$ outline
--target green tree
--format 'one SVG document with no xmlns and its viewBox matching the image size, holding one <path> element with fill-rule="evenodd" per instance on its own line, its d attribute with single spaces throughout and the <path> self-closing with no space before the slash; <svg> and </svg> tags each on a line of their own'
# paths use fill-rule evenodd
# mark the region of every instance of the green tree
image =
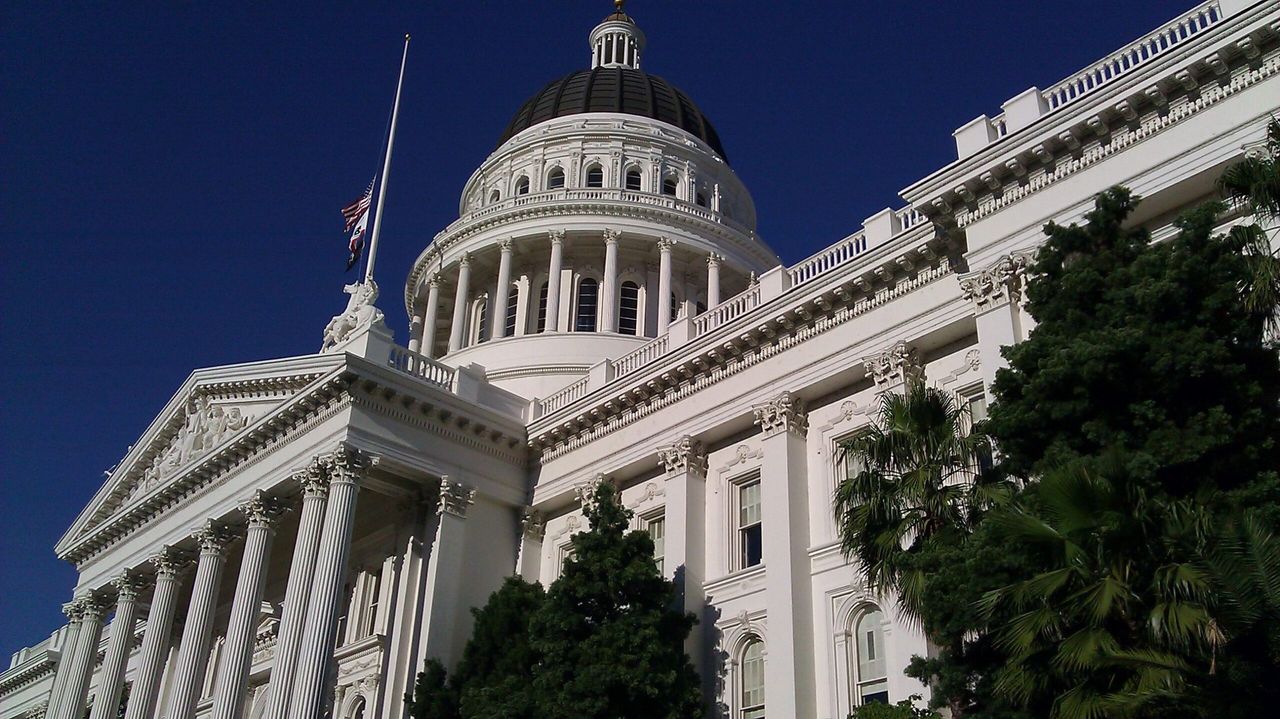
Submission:
<svg viewBox="0 0 1280 719">
<path fill-rule="evenodd" d="M 918 706 L 922 698 L 918 695 L 914 695 L 909 698 L 892 705 L 877 703 L 868 704 L 855 708 L 850 715 L 850 719 L 941 719 L 937 712 Z"/>
<path fill-rule="evenodd" d="M 703 716 L 704 710 L 698 677 L 682 645 L 697 620 L 675 608 L 675 585 L 661 577 L 653 560 L 653 542 L 645 531 L 627 531 L 631 513 L 618 504 L 614 487 L 601 482 L 584 509 L 591 528 L 572 537 L 572 556 L 566 560 L 562 576 L 549 589 L 545 603 L 531 621 L 532 645 L 541 658 L 533 680 L 543 716 L 594 719 L 660 718 L 683 719 Z"/>
<path fill-rule="evenodd" d="M 1280 229 L 1280 122 L 1274 119 L 1268 124 L 1266 141 L 1263 147 L 1227 169 L 1220 179 L 1219 186 L 1230 203 L 1254 215 L 1256 220 L 1253 224 L 1235 227 L 1232 231 L 1240 245 L 1245 247 L 1253 275 L 1246 298 L 1252 309 L 1272 312 L 1270 317 L 1273 331 L 1277 329 L 1277 315 L 1274 311 L 1280 307 L 1280 261 L 1271 245 L 1274 237 Z"/>
</svg>

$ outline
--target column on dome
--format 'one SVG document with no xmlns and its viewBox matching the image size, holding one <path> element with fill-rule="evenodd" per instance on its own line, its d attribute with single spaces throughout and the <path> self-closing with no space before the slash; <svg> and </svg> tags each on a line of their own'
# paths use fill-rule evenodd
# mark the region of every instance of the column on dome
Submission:
<svg viewBox="0 0 1280 719">
<path fill-rule="evenodd" d="M 226 561 L 228 547 L 234 538 L 231 532 L 220 522 L 209 520 L 195 536 L 200 548 L 192 593 L 173 674 L 175 680 L 168 710 L 164 715 L 168 719 L 192 719 L 208 660 L 217 595 Z"/>
<path fill-rule="evenodd" d="M 556 332 L 560 330 L 560 300 L 563 248 L 565 230 L 550 230 L 549 234 L 550 244 L 550 258 L 547 283 L 547 303 L 545 332 Z"/>
<path fill-rule="evenodd" d="M 300 516 L 277 636 L 275 658 L 268 688 L 267 719 L 284 719 L 288 716 L 298 660 L 298 655 L 306 620 L 327 502 L 329 483 L 327 471 L 319 459 L 313 459 L 307 468 L 292 473 L 291 478 L 301 489 L 302 495 Z"/>
<path fill-rule="evenodd" d="M 90 714 L 90 719 L 114 719 L 118 714 L 123 688 L 127 660 L 132 643 L 138 605 L 137 600 L 143 584 L 137 577 L 125 573 L 112 582 L 117 594 L 116 608 L 109 632 L 110 636 L 102 664 L 95 701 Z"/>
<path fill-rule="evenodd" d="M 421 352 L 422 335 L 424 319 L 422 306 L 415 301 L 413 312 L 410 318 L 408 349 L 412 352 Z"/>
<path fill-rule="evenodd" d="M 459 623 L 466 609 L 462 605 L 462 588 L 458 578 L 466 575 L 466 520 L 468 512 L 475 499 L 476 489 L 445 476 L 441 480 L 437 510 L 438 520 L 427 572 L 421 659 L 438 659 L 449 667 L 457 657 L 456 652 L 465 638 Z"/>
<path fill-rule="evenodd" d="M 434 356 L 437 324 L 438 320 L 440 279 L 438 274 L 432 273 L 428 279 L 428 295 L 424 315 L 424 322 L 422 332 L 422 339 L 419 352 L 429 358 Z"/>
<path fill-rule="evenodd" d="M 707 456 L 702 444 L 689 435 L 658 450 L 659 461 L 665 472 L 665 546 L 664 567 L 675 583 L 678 600 L 684 611 L 693 613 L 700 620 L 686 639 L 685 648 L 700 676 L 705 676 L 704 667 L 703 636 L 709 624 L 705 615 L 705 539 L 706 531 L 705 516 Z"/>
<path fill-rule="evenodd" d="M 923 365 L 917 351 L 904 342 L 899 341 L 863 359 L 867 375 L 873 379 L 877 394 L 891 392 L 904 393 L 914 381 L 923 379 Z"/>
<path fill-rule="evenodd" d="M 775 398 L 753 407 L 754 421 L 762 431 L 761 503 L 764 534 L 770 539 L 764 542 L 762 556 L 766 571 L 764 592 L 768 624 L 768 653 L 793 660 L 765 663 L 766 713 L 770 716 L 812 716 L 816 714 L 813 644 L 812 590 L 810 576 L 806 449 L 807 418 L 803 400 L 789 392 L 783 392 Z"/>
<path fill-rule="evenodd" d="M 602 287 L 602 308 L 600 320 L 600 332 L 616 332 L 618 316 L 618 293 L 617 289 L 618 259 L 618 240 L 621 234 L 618 230 L 606 229 L 603 234 L 605 245 L 605 257 Z"/>
<path fill-rule="evenodd" d="M 491 336 L 495 339 L 506 337 L 506 320 L 511 284 L 512 241 L 508 238 L 499 242 L 500 258 L 495 291 L 492 298 L 490 316 Z"/>
<path fill-rule="evenodd" d="M 332 667 L 334 645 L 344 579 L 346 574 L 358 494 L 371 462 L 361 451 L 344 444 L 324 460 L 329 479 L 329 495 L 307 612 L 307 617 L 298 658 L 295 684 L 288 716 L 309 718 L 325 716 L 332 696 L 327 690 L 329 674 Z"/>
<path fill-rule="evenodd" d="M 707 258 L 708 273 L 707 286 L 707 310 L 711 309 L 717 306 L 721 302 L 720 291 L 720 269 L 722 258 L 714 253 L 710 253 Z"/>
<path fill-rule="evenodd" d="M 50 716 L 56 719 L 79 719 L 83 714 L 101 635 L 104 606 L 100 599 L 90 594 L 72 602 L 63 608 L 75 627 L 75 641 L 66 660 L 64 681 L 59 695 L 50 708 Z"/>
<path fill-rule="evenodd" d="M 187 555 L 167 546 L 148 560 L 155 572 L 155 585 L 145 626 L 142 645 L 139 654 L 139 663 L 127 706 L 125 719 L 150 719 L 155 715 L 160 689 L 160 682 L 166 657 L 172 644 L 172 631 L 180 571 L 189 561 Z"/>
<path fill-rule="evenodd" d="M 516 573 L 526 581 L 531 582 L 539 581 L 542 549 L 545 535 L 545 519 L 541 512 L 529 505 L 523 509 L 521 515 L 521 540 L 516 567 Z"/>
<path fill-rule="evenodd" d="M 448 349 L 451 353 L 462 348 L 466 326 L 466 316 L 469 293 L 470 267 L 470 258 L 469 254 L 464 253 L 459 261 L 458 277 L 455 294 L 455 301 Z"/>
<path fill-rule="evenodd" d="M 658 320 L 657 334 L 662 335 L 668 331 L 671 321 L 672 263 L 672 249 L 675 242 L 665 237 L 658 239 L 657 246 L 659 253 L 659 278 L 657 302 Z"/>
<path fill-rule="evenodd" d="M 1000 352 L 1001 347 L 1023 341 L 1030 329 L 1022 308 L 1027 269 L 1034 260 L 1031 252 L 1016 252 L 1001 257 L 988 268 L 960 276 L 960 284 L 964 297 L 972 302 L 977 330 L 984 389 L 989 395 L 996 371 L 1007 364 Z"/>
<path fill-rule="evenodd" d="M 282 512 L 282 505 L 275 499 L 258 490 L 253 497 L 240 504 L 239 508 L 247 522 L 245 543 L 224 644 L 224 652 L 214 690 L 213 719 L 240 719 L 243 713 L 257 620 L 261 605 L 271 545 L 277 520 Z"/>
</svg>

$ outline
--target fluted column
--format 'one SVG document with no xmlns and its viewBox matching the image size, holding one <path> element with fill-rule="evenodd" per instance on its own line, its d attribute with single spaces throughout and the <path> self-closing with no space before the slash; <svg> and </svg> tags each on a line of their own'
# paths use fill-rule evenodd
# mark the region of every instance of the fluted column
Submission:
<svg viewBox="0 0 1280 719">
<path fill-rule="evenodd" d="M 117 600 L 114 616 L 110 628 L 110 637 L 102 665 L 96 698 L 89 719 L 111 719 L 117 716 L 122 693 L 127 660 L 133 637 L 137 611 L 137 599 L 142 583 L 135 577 L 125 574 L 116 579 L 113 583 L 117 591 Z"/>
<path fill-rule="evenodd" d="M 469 254 L 464 254 L 459 262 L 459 266 L 452 322 L 450 330 L 449 352 L 458 351 L 462 346 L 466 322 L 467 299 L 469 294 L 470 266 L 470 258 Z"/>
<path fill-rule="evenodd" d="M 299 522 L 277 638 L 274 664 L 271 671 L 267 709 L 267 719 L 285 719 L 288 714 L 298 659 L 298 652 L 302 639 L 324 518 L 329 486 L 327 472 L 317 459 L 306 469 L 295 473 L 292 478 L 301 485 L 303 496 Z"/>
<path fill-rule="evenodd" d="M 494 295 L 491 325 L 492 326 L 491 335 L 494 339 L 505 337 L 506 331 L 506 320 L 511 281 L 512 243 L 510 239 L 499 241 L 500 257 L 496 288 Z"/>
<path fill-rule="evenodd" d="M 329 497 L 302 642 L 297 665 L 297 676 L 289 713 L 290 719 L 318 719 L 324 715 L 329 694 L 327 686 L 334 649 L 336 626 L 350 548 L 350 542 L 358 493 L 368 462 L 360 451 L 343 445 L 326 460 L 330 480 Z"/>
<path fill-rule="evenodd" d="M 241 565 L 227 629 L 224 651 L 216 684 L 212 714 L 213 719 L 240 719 L 243 710 L 255 636 L 256 622 L 260 610 L 268 560 L 276 522 L 281 512 L 279 502 L 259 491 L 250 499 L 241 504 L 240 509 L 247 521 L 246 536 Z"/>
<path fill-rule="evenodd" d="M 179 573 L 187 561 L 187 557 L 166 546 L 162 551 L 149 560 L 155 570 L 155 584 L 149 612 L 144 629 L 143 641 L 139 656 L 139 663 L 126 711 L 125 719 L 150 719 L 155 713 L 164 661 L 170 645 Z"/>
<path fill-rule="evenodd" d="M 440 279 L 438 275 L 432 274 L 428 280 L 428 296 L 425 311 L 420 353 L 430 358 L 434 356 L 435 340 L 439 308 L 439 291 Z"/>
<path fill-rule="evenodd" d="M 674 242 L 664 237 L 658 240 L 657 245 L 659 252 L 658 322 L 657 334 L 662 335 L 668 331 L 671 321 L 672 250 Z"/>
<path fill-rule="evenodd" d="M 550 260 L 547 284 L 548 289 L 547 298 L 546 321 L 544 331 L 549 332 L 559 331 L 560 301 L 560 288 L 562 267 L 563 247 L 565 232 L 561 230 L 553 230 L 549 232 L 550 244 Z"/>
<path fill-rule="evenodd" d="M 67 670 L 66 678 L 59 704 L 51 709 L 54 719 L 79 719 L 83 714 L 90 682 L 96 660 L 98 646 L 101 635 L 104 606 L 97 597 L 87 596 L 77 600 L 79 606 L 74 611 L 79 624 L 74 647 Z"/>
<path fill-rule="evenodd" d="M 616 332 L 617 328 L 618 314 L 617 298 L 618 248 L 619 231 L 607 228 L 604 232 L 605 250 L 605 257 L 602 287 L 602 306 L 600 330 L 604 332 Z"/>
<path fill-rule="evenodd" d="M 75 599 L 62 605 L 62 611 L 68 619 L 66 633 L 63 638 L 59 651 L 60 655 L 55 671 L 54 681 L 50 691 L 48 716 L 53 717 L 60 702 L 61 696 L 67 682 L 67 676 L 70 670 L 72 657 L 80 628 L 80 604 Z"/>
<path fill-rule="evenodd" d="M 715 308 L 721 302 L 720 291 L 720 271 L 721 257 L 713 253 L 707 257 L 708 274 L 707 285 L 707 309 Z"/>
<path fill-rule="evenodd" d="M 192 592 L 174 671 L 175 682 L 168 711 L 163 715 L 168 719 L 192 719 L 207 663 L 212 633 L 212 621 L 217 599 L 217 593 L 225 566 L 228 546 L 234 538 L 221 523 L 211 520 L 195 534 L 200 550 Z"/>
</svg>

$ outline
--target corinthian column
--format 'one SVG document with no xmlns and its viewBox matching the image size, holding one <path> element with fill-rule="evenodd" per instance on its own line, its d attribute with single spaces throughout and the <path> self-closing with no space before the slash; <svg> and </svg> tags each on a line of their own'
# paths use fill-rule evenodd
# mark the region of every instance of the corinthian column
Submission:
<svg viewBox="0 0 1280 719">
<path fill-rule="evenodd" d="M 437 318 L 439 310 L 439 290 L 440 280 L 437 274 L 432 274 L 428 280 L 428 292 L 420 352 L 427 357 L 433 357 L 434 353 Z"/>
<path fill-rule="evenodd" d="M 617 328 L 617 321 L 618 309 L 617 305 L 618 243 L 620 232 L 612 229 L 606 229 L 604 233 L 605 249 L 605 257 L 602 292 L 602 309 L 600 327 L 601 332 L 615 332 Z"/>
<path fill-rule="evenodd" d="M 301 511 L 276 645 L 274 665 L 271 672 L 267 707 L 268 719 L 284 719 L 288 714 L 300 647 L 306 619 L 310 593 L 323 524 L 329 485 L 328 474 L 320 462 L 315 459 L 307 469 L 295 473 L 292 478 L 300 484 L 303 493 Z"/>
<path fill-rule="evenodd" d="M 90 595 L 76 601 L 77 606 L 70 611 L 79 625 L 74 646 L 67 668 L 66 679 L 58 705 L 51 708 L 54 719 L 79 719 L 83 714 L 91 676 L 96 662 L 97 650 L 101 634 L 104 608 L 100 600 Z"/>
<path fill-rule="evenodd" d="M 660 257 L 659 268 L 658 309 L 658 323 L 657 334 L 662 335 L 668 331 L 671 319 L 672 248 L 674 244 L 670 239 L 663 237 L 658 240 L 657 245 Z"/>
<path fill-rule="evenodd" d="M 191 598 L 174 671 L 175 683 L 166 719 L 192 719 L 207 662 L 212 632 L 212 622 L 219 586 L 226 560 L 227 549 L 233 537 L 221 523 L 211 520 L 195 534 L 200 550 Z"/>
<path fill-rule="evenodd" d="M 242 715 L 255 635 L 256 621 L 260 609 L 268 559 L 276 521 L 281 513 L 281 506 L 276 500 L 259 491 L 250 499 L 242 503 L 240 509 L 247 521 L 246 539 L 228 626 L 220 672 L 216 683 L 212 719 L 239 719 Z"/>
<path fill-rule="evenodd" d="M 61 697 L 66 684 L 71 665 L 71 660 L 80 628 L 80 604 L 75 599 L 62 605 L 62 610 L 68 620 L 66 632 L 63 637 L 59 652 L 59 659 L 56 667 L 54 681 L 50 692 L 48 710 L 48 717 L 52 718 L 56 713 L 57 708 L 61 703 Z"/>
<path fill-rule="evenodd" d="M 707 256 L 708 271 L 707 290 L 707 308 L 711 309 L 720 304 L 720 273 L 721 257 L 713 253 Z"/>
<path fill-rule="evenodd" d="M 470 255 L 464 254 L 459 262 L 459 267 L 449 346 L 449 352 L 454 352 L 462 347 L 466 322 L 467 299 L 469 292 L 470 266 Z"/>
<path fill-rule="evenodd" d="M 500 254 L 500 259 L 496 286 L 492 304 L 491 336 L 496 339 L 505 337 L 506 329 L 506 320 L 508 307 L 511 279 L 512 241 L 508 239 L 499 242 Z"/>
<path fill-rule="evenodd" d="M 564 230 L 551 230 L 549 236 L 551 245 L 549 270 L 547 284 L 546 321 L 544 331 L 553 332 L 559 331 L 560 299 L 560 288 L 562 268 L 563 244 L 565 234 Z"/>
<path fill-rule="evenodd" d="M 350 549 L 350 542 L 358 493 L 369 463 L 359 450 L 343 445 L 326 460 L 330 479 L 329 497 L 302 642 L 297 665 L 297 676 L 289 712 L 290 718 L 315 719 L 324 716 L 329 695 L 327 686 L 334 648 L 336 624 Z"/>
<path fill-rule="evenodd" d="M 133 639 L 138 594 L 142 583 L 136 578 L 126 574 L 116 579 L 113 583 L 117 591 L 117 603 L 110 629 L 110 638 L 103 662 L 95 701 L 89 719 L 110 719 L 118 715 L 128 654 Z"/>
<path fill-rule="evenodd" d="M 125 719 L 151 719 L 155 712 L 165 656 L 170 645 L 179 572 L 187 560 L 184 556 L 166 546 L 160 553 L 149 560 L 155 569 L 155 587 L 147 620 L 140 655 L 140 662 L 127 707 Z"/>
</svg>

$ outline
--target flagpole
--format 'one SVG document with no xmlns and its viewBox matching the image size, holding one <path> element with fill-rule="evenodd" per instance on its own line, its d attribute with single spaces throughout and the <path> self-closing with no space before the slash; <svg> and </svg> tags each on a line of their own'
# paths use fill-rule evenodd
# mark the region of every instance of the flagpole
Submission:
<svg viewBox="0 0 1280 719">
<path fill-rule="evenodd" d="M 374 217 L 374 222 L 370 240 L 365 277 L 365 283 L 370 282 L 373 278 L 381 221 L 395 132 L 410 36 L 406 34 L 404 40 L 404 46 L 396 92 L 392 113 L 383 167 L 380 177 L 378 196 Z"/>
</svg>

